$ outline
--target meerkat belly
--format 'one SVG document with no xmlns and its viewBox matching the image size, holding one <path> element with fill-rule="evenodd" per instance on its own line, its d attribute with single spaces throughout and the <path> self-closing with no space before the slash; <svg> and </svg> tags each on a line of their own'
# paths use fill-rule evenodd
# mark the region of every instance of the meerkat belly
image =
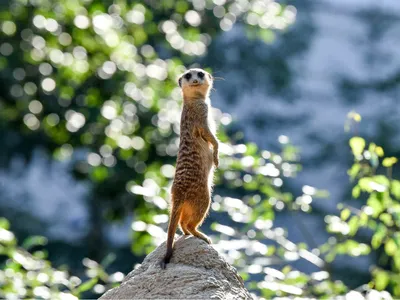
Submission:
<svg viewBox="0 0 400 300">
<path fill-rule="evenodd" d="M 181 190 L 185 190 L 207 185 L 209 180 L 209 174 L 212 167 L 212 152 L 207 142 L 202 140 L 198 141 L 193 141 L 193 144 L 187 145 L 183 145 L 179 150 L 173 187 Z"/>
</svg>

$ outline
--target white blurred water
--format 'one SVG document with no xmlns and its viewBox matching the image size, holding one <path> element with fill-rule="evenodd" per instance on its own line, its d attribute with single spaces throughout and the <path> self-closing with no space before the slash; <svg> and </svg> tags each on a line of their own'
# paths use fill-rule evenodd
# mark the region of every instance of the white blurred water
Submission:
<svg viewBox="0 0 400 300">
<path fill-rule="evenodd" d="M 7 209 L 11 215 L 15 214 L 17 216 L 17 222 L 13 221 L 13 226 L 17 227 L 21 230 L 27 230 L 34 234 L 45 235 L 53 240 L 64 241 L 71 243 L 76 242 L 85 237 L 87 233 L 89 216 L 86 204 L 84 200 L 88 192 L 88 188 L 84 184 L 73 179 L 71 175 L 68 171 L 68 164 L 57 162 L 49 162 L 44 153 L 40 151 L 36 151 L 30 164 L 27 167 L 21 158 L 15 157 L 12 161 L 10 170 L 0 172 L 1 192 L 1 198 L 9 200 L 0 202 L 2 209 Z"/>
</svg>

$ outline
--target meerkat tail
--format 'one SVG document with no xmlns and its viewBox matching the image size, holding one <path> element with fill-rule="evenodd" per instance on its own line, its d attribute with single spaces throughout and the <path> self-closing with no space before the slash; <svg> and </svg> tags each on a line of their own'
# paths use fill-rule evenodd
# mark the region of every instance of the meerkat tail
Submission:
<svg viewBox="0 0 400 300">
<path fill-rule="evenodd" d="M 168 228 L 167 247 L 166 253 L 164 258 L 161 263 L 161 268 L 165 269 L 167 264 L 169 263 L 172 256 L 174 243 L 174 238 L 178 225 L 178 224 L 182 210 L 182 204 L 184 204 L 179 202 L 174 204 L 171 213 L 170 220 Z"/>
</svg>

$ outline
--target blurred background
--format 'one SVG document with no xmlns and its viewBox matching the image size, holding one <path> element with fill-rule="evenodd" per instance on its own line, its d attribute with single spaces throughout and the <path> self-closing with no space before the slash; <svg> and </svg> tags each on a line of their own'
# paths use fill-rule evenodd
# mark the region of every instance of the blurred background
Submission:
<svg viewBox="0 0 400 300">
<path fill-rule="evenodd" d="M 151 251 L 166 239 L 169 194 L 178 146 L 181 97 L 176 81 L 179 74 L 189 67 L 204 67 L 217 78 L 211 96 L 215 118 L 220 122 L 221 166 L 217 173 L 211 213 L 201 229 L 213 239 L 216 249 L 239 270 L 251 292 L 257 297 L 269 298 L 282 296 L 325 297 L 344 295 L 388 298 L 400 295 L 400 184 L 395 164 L 400 153 L 398 84 L 400 80 L 400 2 L 393 0 L 378 1 L 356 0 L 291 1 L 253 0 L 129 1 L 65 0 L 14 0 L 0 2 L 0 217 L 0 296 L 48 298 L 97 297 L 113 286 Z"/>
</svg>

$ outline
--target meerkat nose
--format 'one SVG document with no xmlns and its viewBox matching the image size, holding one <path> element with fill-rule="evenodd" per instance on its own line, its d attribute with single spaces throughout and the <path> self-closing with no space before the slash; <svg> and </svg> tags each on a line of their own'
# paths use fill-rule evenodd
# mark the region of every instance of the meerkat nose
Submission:
<svg viewBox="0 0 400 300">
<path fill-rule="evenodd" d="M 195 79 L 194 78 L 193 83 L 198 83 L 198 81 L 199 80 Z"/>
</svg>

